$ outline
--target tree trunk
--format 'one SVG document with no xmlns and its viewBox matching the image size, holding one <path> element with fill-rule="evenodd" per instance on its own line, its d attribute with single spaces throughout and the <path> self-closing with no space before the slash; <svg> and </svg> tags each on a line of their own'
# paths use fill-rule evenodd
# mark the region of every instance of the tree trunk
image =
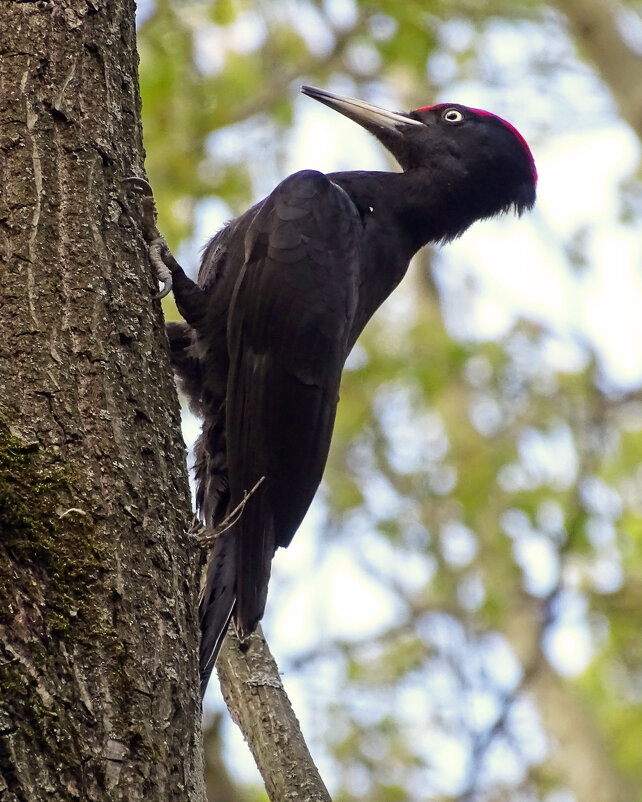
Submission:
<svg viewBox="0 0 642 802">
<path fill-rule="evenodd" d="M 191 510 L 177 407 L 160 311 L 137 216 L 131 213 L 122 179 L 143 169 L 133 0 L 65 0 L 30 2 L 0 1 L 0 620 L 0 797 L 4 800 L 203 800 L 197 664 L 198 550 L 187 532 Z"/>
</svg>

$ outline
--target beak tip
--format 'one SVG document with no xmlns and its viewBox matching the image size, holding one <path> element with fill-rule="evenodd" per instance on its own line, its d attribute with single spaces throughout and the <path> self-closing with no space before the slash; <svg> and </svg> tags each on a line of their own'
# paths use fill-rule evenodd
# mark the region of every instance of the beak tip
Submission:
<svg viewBox="0 0 642 802">
<path fill-rule="evenodd" d="M 396 133 L 411 126 L 423 126 L 421 122 L 410 117 L 406 114 L 384 110 L 364 101 L 353 98 L 337 95 L 327 91 L 306 85 L 301 85 L 301 92 L 315 100 L 342 114 L 368 130 L 378 137 L 385 130 L 392 131 Z"/>
<path fill-rule="evenodd" d="M 319 99 L 324 96 L 329 94 L 324 91 L 308 85 L 302 85 L 300 88 L 301 93 L 314 99 Z"/>
</svg>

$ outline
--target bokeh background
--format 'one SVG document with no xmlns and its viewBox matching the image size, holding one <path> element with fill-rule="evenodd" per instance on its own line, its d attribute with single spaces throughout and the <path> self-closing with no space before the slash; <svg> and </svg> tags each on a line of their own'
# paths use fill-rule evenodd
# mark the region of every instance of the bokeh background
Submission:
<svg viewBox="0 0 642 802">
<path fill-rule="evenodd" d="M 138 11 L 146 164 L 159 209 L 159 226 L 186 269 L 195 276 L 201 248 L 217 229 L 297 169 L 395 169 L 380 146 L 348 120 L 298 94 L 303 82 L 403 110 L 449 100 L 491 110 L 515 124 L 532 146 L 540 176 L 538 205 L 531 215 L 477 224 L 450 247 L 422 251 L 401 287 L 372 320 L 347 362 L 333 446 L 322 488 L 290 549 L 277 555 L 264 627 L 314 757 L 336 802 L 501 802 L 634 802 L 642 799 L 642 192 L 639 174 L 642 127 L 642 3 L 620 0 L 381 0 L 141 0 Z M 256 802 L 267 799 L 246 747 L 226 715 L 215 680 L 205 701 L 210 802 Z M 185 414 L 185 440 L 194 441 L 199 422 Z M 166 317 L 178 316 L 169 300 Z"/>
</svg>

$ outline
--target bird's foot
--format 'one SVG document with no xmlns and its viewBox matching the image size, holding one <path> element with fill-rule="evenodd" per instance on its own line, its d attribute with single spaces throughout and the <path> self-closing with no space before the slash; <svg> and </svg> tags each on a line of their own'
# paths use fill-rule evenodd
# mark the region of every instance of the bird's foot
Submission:
<svg viewBox="0 0 642 802">
<path fill-rule="evenodd" d="M 160 299 L 168 295 L 172 288 L 173 282 L 171 270 L 165 260 L 176 263 L 165 240 L 160 234 L 156 225 L 156 210 L 151 186 L 146 180 L 137 176 L 129 176 L 121 181 L 141 195 L 141 216 L 143 235 L 149 247 L 150 260 L 157 280 L 163 285 L 160 291 L 153 298 Z"/>
<path fill-rule="evenodd" d="M 141 197 L 141 218 L 144 238 L 148 244 L 160 236 L 156 224 L 156 210 L 151 186 L 147 180 L 137 176 L 128 176 L 120 182 L 136 192 Z"/>
<path fill-rule="evenodd" d="M 169 252 L 169 248 L 164 238 L 159 235 L 149 245 L 150 261 L 154 269 L 155 275 L 158 281 L 163 285 L 160 291 L 154 297 L 157 299 L 161 299 L 169 294 L 172 289 L 173 283 L 172 274 L 168 266 L 163 259 L 163 252 Z"/>
</svg>

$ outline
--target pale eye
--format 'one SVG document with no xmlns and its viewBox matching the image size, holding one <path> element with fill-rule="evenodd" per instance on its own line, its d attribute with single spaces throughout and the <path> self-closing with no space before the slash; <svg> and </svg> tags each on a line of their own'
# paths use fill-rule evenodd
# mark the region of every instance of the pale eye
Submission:
<svg viewBox="0 0 642 802">
<path fill-rule="evenodd" d="M 463 115 L 458 109 L 451 108 L 444 111 L 442 116 L 444 120 L 451 123 L 455 123 L 459 122 L 463 120 Z"/>
</svg>

